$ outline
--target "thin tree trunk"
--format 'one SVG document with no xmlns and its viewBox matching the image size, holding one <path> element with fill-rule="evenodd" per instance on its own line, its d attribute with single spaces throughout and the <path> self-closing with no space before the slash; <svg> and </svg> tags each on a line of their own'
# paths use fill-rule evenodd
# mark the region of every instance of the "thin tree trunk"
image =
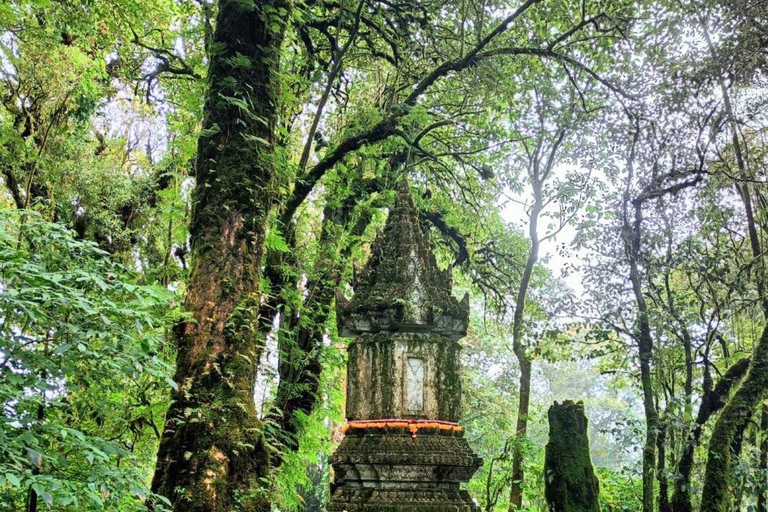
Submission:
<svg viewBox="0 0 768 512">
<path fill-rule="evenodd" d="M 758 488 L 759 490 L 757 497 L 758 512 L 768 512 L 768 501 L 767 497 L 768 489 L 768 406 L 763 404 L 761 413 L 760 436 L 760 464 L 759 462 L 760 473 L 759 480 L 760 484 Z"/>
<path fill-rule="evenodd" d="M 646 421 L 646 438 L 643 453 L 643 488 L 642 503 L 644 512 L 650 512 L 654 510 L 654 489 L 656 454 L 656 440 L 658 429 L 658 418 L 652 394 L 651 359 L 652 344 L 650 338 L 650 332 L 647 335 L 641 333 L 641 340 L 638 344 L 640 351 L 641 382 L 643 391 L 643 402 Z"/>
<path fill-rule="evenodd" d="M 633 199 L 629 199 L 634 177 L 634 167 L 637 145 L 640 133 L 639 122 L 634 118 L 635 125 L 627 161 L 627 178 L 622 207 L 623 226 L 622 235 L 627 262 L 629 266 L 629 278 L 637 308 L 637 314 L 633 337 L 637 345 L 644 410 L 646 421 L 646 435 L 643 453 L 643 485 L 642 502 L 643 512 L 652 512 L 654 508 L 654 486 L 656 478 L 656 453 L 659 424 L 658 413 L 654 399 L 652 363 L 654 350 L 654 342 L 650 325 L 649 311 L 642 285 L 642 253 L 641 249 L 642 241 L 643 206 L 646 201 L 662 197 L 667 194 L 674 194 L 685 188 L 696 185 L 702 179 L 700 173 L 693 179 L 687 180 L 666 188 L 654 188 L 660 185 L 652 183 Z M 634 210 L 630 215 L 630 204 Z"/>
<path fill-rule="evenodd" d="M 524 353 L 517 356 L 520 367 L 520 382 L 518 416 L 516 428 L 516 442 L 513 457 L 512 482 L 510 496 L 510 511 L 522 508 L 522 485 L 524 480 L 523 461 L 523 445 L 527 437 L 527 426 L 529 410 L 530 398 L 531 371 L 532 367 L 531 362 Z"/>
<path fill-rule="evenodd" d="M 623 202 L 623 234 L 624 246 L 629 265 L 629 277 L 637 307 L 637 324 L 635 338 L 637 343 L 644 411 L 646 420 L 646 437 L 643 452 L 642 477 L 643 481 L 642 507 L 644 512 L 654 512 L 654 489 L 656 462 L 656 446 L 658 426 L 658 415 L 654 401 L 651 363 L 653 352 L 653 340 L 650 327 L 647 303 L 642 289 L 640 267 L 643 213 L 642 208 L 643 204 L 642 200 L 630 201 L 629 192 L 634 174 L 634 164 L 637 143 L 639 139 L 639 126 L 633 133 L 627 167 L 628 172 L 627 185 Z M 630 204 L 635 208 L 631 222 L 629 209 Z"/>
<path fill-rule="evenodd" d="M 518 290 L 517 299 L 513 321 L 513 350 L 520 366 L 519 397 L 516 430 L 516 441 L 514 445 L 509 511 L 512 512 L 522 507 L 522 488 L 524 480 L 523 459 L 523 447 L 526 439 L 530 400 L 532 364 L 523 341 L 523 326 L 525 303 L 527 292 L 535 265 L 538 260 L 539 245 L 538 230 L 538 218 L 542 208 L 541 186 L 538 181 L 534 181 L 534 205 L 531 212 L 529 224 L 529 234 L 531 245 L 525 267 Z"/>
<path fill-rule="evenodd" d="M 37 492 L 30 486 L 27 497 L 26 512 L 37 512 L 38 508 L 38 502 L 39 498 Z M 41 391 L 41 402 L 38 406 L 37 411 L 37 424 L 41 426 L 45 418 L 46 413 L 45 406 L 46 398 L 45 391 Z M 35 466 L 32 472 L 35 476 L 41 474 L 42 459 L 39 464 Z M 49 342 L 47 339 L 44 344 L 43 351 L 45 357 L 49 357 Z M 41 380 L 44 384 L 48 374 L 44 369 L 41 374 Z"/>
<path fill-rule="evenodd" d="M 667 456 L 666 452 L 667 438 L 669 431 L 668 423 L 666 419 L 667 415 L 665 411 L 664 418 L 659 421 L 659 427 L 657 439 L 657 449 L 658 455 L 657 472 L 657 476 L 659 487 L 658 508 L 659 512 L 671 512 L 672 509 L 669 498 L 669 490 L 668 480 L 666 474 L 666 462 Z"/>
<path fill-rule="evenodd" d="M 538 221 L 544 207 L 544 185 L 550 176 L 556 161 L 557 153 L 566 135 L 566 128 L 561 127 L 555 132 L 551 147 L 545 156 L 543 150 L 545 127 L 544 117 L 540 117 L 541 134 L 535 149 L 529 153 L 529 165 L 528 174 L 531 184 L 534 202 L 531 208 L 529 222 L 529 236 L 530 246 L 525 267 L 522 274 L 517 294 L 513 319 L 513 349 L 520 367 L 520 384 L 516 431 L 516 440 L 514 444 L 510 496 L 509 511 L 513 512 L 522 508 L 522 492 L 524 480 L 523 459 L 523 449 L 526 439 L 530 400 L 532 362 L 523 340 L 524 314 L 527 294 L 533 272 L 538 260 L 541 239 L 538 230 Z"/>
<path fill-rule="evenodd" d="M 185 305 L 191 319 L 177 325 L 178 354 L 175 381 L 179 389 L 174 392 L 160 446 L 152 490 L 170 500 L 175 512 L 252 512 L 269 510 L 269 496 L 265 488 L 270 466 L 269 455 L 255 407 L 253 392 L 261 349 L 257 324 L 262 259 L 270 209 L 277 195 L 274 149 L 274 131 L 279 103 L 279 57 L 288 10 L 281 0 L 253 3 L 234 0 L 220 0 L 210 59 L 209 86 L 204 113 L 203 128 L 198 147 L 196 186 L 190 230 L 191 242 L 191 270 Z"/>
<path fill-rule="evenodd" d="M 643 452 L 643 493 L 642 498 L 643 512 L 652 512 L 654 508 L 654 488 L 656 457 L 656 445 L 658 429 L 658 415 L 654 401 L 651 364 L 653 349 L 653 341 L 649 321 L 647 304 L 642 290 L 639 266 L 642 219 L 642 202 L 635 205 L 634 220 L 631 230 L 627 230 L 629 260 L 630 266 L 630 280 L 638 309 L 638 323 L 637 342 L 640 367 L 644 411 L 646 419 L 646 437 Z"/>
<path fill-rule="evenodd" d="M 38 508 L 38 500 L 39 498 L 37 492 L 30 486 L 27 497 L 26 512 L 37 512 Z M 37 414 L 37 419 L 39 424 L 42 423 L 45 418 L 45 409 L 44 405 L 45 395 L 43 392 L 42 402 L 38 407 Z M 36 466 L 33 470 L 33 475 L 40 475 L 40 467 Z"/>
</svg>

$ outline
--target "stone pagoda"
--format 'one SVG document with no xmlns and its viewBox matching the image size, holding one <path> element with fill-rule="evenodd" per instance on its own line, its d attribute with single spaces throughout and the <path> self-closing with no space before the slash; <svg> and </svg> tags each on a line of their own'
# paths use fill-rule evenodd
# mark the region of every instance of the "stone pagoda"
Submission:
<svg viewBox="0 0 768 512">
<path fill-rule="evenodd" d="M 437 266 L 427 232 L 420 222 L 407 183 L 402 183 L 382 235 L 373 244 L 370 258 L 355 288 L 355 294 L 350 302 L 338 297 L 338 319 L 340 335 L 353 338 L 348 350 L 347 391 L 345 437 L 331 459 L 334 474 L 328 512 L 475 512 L 479 510 L 461 483 L 467 483 L 482 462 L 469 446 L 458 423 L 461 411 L 459 340 L 466 334 L 469 311 L 468 295 L 460 303 L 451 294 L 452 281 L 450 269 L 442 272 Z"/>
</svg>

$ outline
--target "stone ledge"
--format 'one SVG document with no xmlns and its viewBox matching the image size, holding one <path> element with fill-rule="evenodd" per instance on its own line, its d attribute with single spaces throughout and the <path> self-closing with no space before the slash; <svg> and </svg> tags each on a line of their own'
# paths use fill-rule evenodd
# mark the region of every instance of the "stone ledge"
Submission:
<svg viewBox="0 0 768 512">
<path fill-rule="evenodd" d="M 338 488 L 334 492 L 328 505 L 327 512 L 476 512 L 480 510 L 466 490 L 414 489 L 383 490 Z"/>
</svg>

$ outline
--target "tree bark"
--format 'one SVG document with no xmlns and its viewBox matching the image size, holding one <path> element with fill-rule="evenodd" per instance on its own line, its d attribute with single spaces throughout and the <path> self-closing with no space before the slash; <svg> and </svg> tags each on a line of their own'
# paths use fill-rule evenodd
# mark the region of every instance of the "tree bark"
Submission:
<svg viewBox="0 0 768 512">
<path fill-rule="evenodd" d="M 749 364 L 749 358 L 743 358 L 732 365 L 718 381 L 716 387 L 712 390 L 711 379 L 709 369 L 705 367 L 704 392 L 695 423 L 689 434 L 689 438 L 683 446 L 683 450 L 677 466 L 677 472 L 679 476 L 675 481 L 675 486 L 672 498 L 672 504 L 673 512 L 689 512 L 693 511 L 691 499 L 691 478 L 694 460 L 694 452 L 700 441 L 703 425 L 717 412 L 724 406 L 732 388 L 737 384 L 747 371 Z"/>
<path fill-rule="evenodd" d="M 763 331 L 757 345 L 747 374 L 739 387 L 723 410 L 715 424 L 709 446 L 705 477 L 701 503 L 701 512 L 729 512 L 730 498 L 733 485 L 733 457 L 740 449 L 742 435 L 752 413 L 768 391 L 768 325 Z"/>
<path fill-rule="evenodd" d="M 178 352 L 175 379 L 178 388 L 173 394 L 159 451 L 152 490 L 170 500 L 175 512 L 269 511 L 269 497 L 265 487 L 271 459 L 255 409 L 253 393 L 261 346 L 257 332 L 262 257 L 270 209 L 276 198 L 274 136 L 279 100 L 279 57 L 288 10 L 282 1 L 243 2 L 238 0 L 220 0 L 210 57 L 209 85 L 204 112 L 203 128 L 198 145 L 196 185 L 190 230 L 192 264 L 185 305 L 190 317 L 176 326 Z"/>
<path fill-rule="evenodd" d="M 760 461 L 759 465 L 760 471 L 760 482 L 759 491 L 757 497 L 757 506 L 758 512 L 768 512 L 768 501 L 767 497 L 768 489 L 768 406 L 763 404 L 761 413 L 760 436 Z"/>
</svg>

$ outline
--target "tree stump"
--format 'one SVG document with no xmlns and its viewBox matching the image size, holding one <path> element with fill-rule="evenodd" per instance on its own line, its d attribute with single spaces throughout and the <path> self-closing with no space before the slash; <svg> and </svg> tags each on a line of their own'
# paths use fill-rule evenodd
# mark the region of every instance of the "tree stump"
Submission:
<svg viewBox="0 0 768 512">
<path fill-rule="evenodd" d="M 548 414 L 550 428 L 548 441 L 545 452 L 545 493 L 551 512 L 599 512 L 599 483 L 594 473 L 590 455 L 587 427 L 587 420 L 582 402 L 575 403 L 568 400 L 559 405 L 556 401 L 550 408 Z"/>
</svg>

